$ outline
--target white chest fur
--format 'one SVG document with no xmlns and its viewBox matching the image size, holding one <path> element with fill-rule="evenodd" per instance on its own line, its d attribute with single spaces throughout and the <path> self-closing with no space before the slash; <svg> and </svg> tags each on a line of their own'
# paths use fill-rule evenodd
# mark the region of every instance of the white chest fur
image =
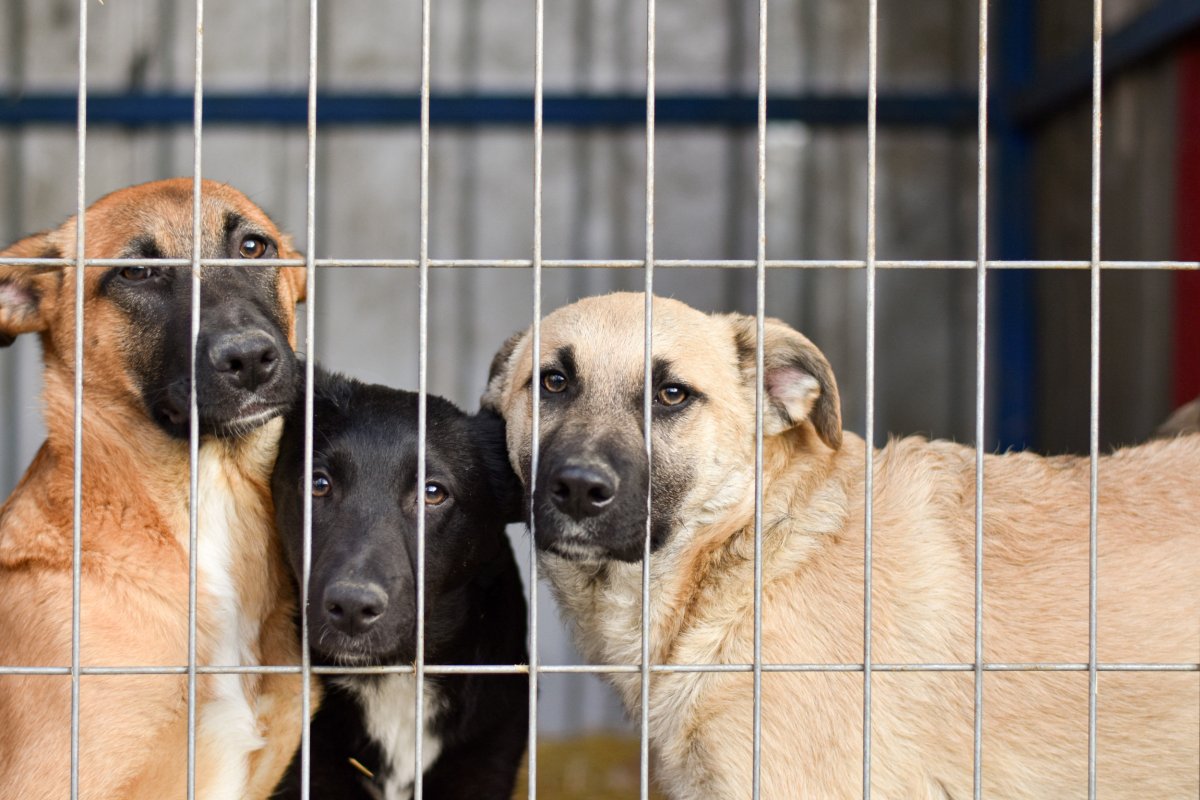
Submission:
<svg viewBox="0 0 1200 800">
<path fill-rule="evenodd" d="M 412 796 L 412 788 L 417 772 L 414 768 L 416 727 L 414 723 L 415 707 L 415 676 L 400 674 L 386 676 L 379 679 L 346 681 L 343 685 L 355 694 L 363 710 L 368 734 L 379 745 L 387 762 L 388 772 L 384 787 L 384 800 L 406 800 Z M 431 731 L 431 722 L 444 705 L 436 687 L 427 682 L 424 688 L 423 720 L 421 725 L 422 745 L 422 773 L 435 761 L 441 751 L 442 741 Z"/>
<path fill-rule="evenodd" d="M 199 477 L 197 566 L 203 613 L 211 640 L 208 659 L 212 665 L 237 666 L 256 665 L 255 645 L 259 636 L 260 620 L 245 613 L 234 575 L 238 542 L 270 534 L 264 527 L 265 509 L 249 508 L 232 483 L 222 458 L 204 446 L 200 453 Z M 249 755 L 264 745 L 257 723 L 256 714 L 240 675 L 213 675 L 204 677 L 206 701 L 198 711 L 199 758 L 215 766 L 214 779 L 202 794 L 205 800 L 237 800 L 243 796 L 249 776 Z"/>
</svg>

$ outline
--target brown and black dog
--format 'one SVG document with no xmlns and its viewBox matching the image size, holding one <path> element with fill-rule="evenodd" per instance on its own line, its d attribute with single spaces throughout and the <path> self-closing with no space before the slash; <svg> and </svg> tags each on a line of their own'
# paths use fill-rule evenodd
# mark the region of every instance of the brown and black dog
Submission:
<svg viewBox="0 0 1200 800">
<path fill-rule="evenodd" d="M 138 259 L 191 258 L 193 246 L 193 184 L 190 178 L 150 183 L 113 192 L 86 210 L 86 258 L 133 258 L 128 265 L 87 268 L 84 283 L 84 328 L 82 460 L 81 663 L 83 667 L 180 666 L 188 661 L 189 531 L 189 432 L 191 268 L 138 263 Z M 294 305 L 304 296 L 303 267 L 205 268 L 195 374 L 199 422 L 197 662 L 203 665 L 298 664 L 292 588 L 275 539 L 269 482 L 283 413 L 294 400 L 301 378 L 295 355 Z M 0 346 L 25 333 L 39 333 L 43 349 L 47 440 L 0 513 L 0 665 L 67 666 L 72 660 L 73 414 L 76 268 L 0 266 Z M 135 676 L 84 675 L 80 690 L 79 787 L 83 798 L 165 798 L 185 795 L 187 740 L 187 678 L 179 673 Z M 300 687 L 298 675 L 201 675 L 197 688 L 196 797 L 233 800 L 268 796 L 300 739 Z M 71 684 L 65 676 L 0 675 L 0 795 L 23 800 L 64 797 L 69 787 Z M 205 181 L 202 187 L 202 255 L 206 258 L 295 258 L 291 241 L 243 194 L 225 185 Z M 0 253 L 6 257 L 75 257 L 77 224 L 73 218 L 54 230 L 31 235 Z"/>
</svg>

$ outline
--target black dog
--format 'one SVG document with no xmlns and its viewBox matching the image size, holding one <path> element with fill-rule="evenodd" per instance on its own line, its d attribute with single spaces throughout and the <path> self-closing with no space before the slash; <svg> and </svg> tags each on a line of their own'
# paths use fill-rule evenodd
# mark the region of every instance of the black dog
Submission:
<svg viewBox="0 0 1200 800">
<path fill-rule="evenodd" d="M 502 421 L 494 415 L 469 416 L 441 397 L 427 397 L 427 479 L 420 498 L 416 493 L 418 410 L 416 394 L 363 383 L 317 369 L 314 390 L 313 512 L 309 609 L 310 646 L 314 663 L 346 665 L 410 664 L 415 657 L 416 516 L 422 503 L 426 517 L 425 659 L 429 664 L 526 664 L 526 603 L 516 563 L 504 531 L 506 522 L 519 519 L 521 489 L 507 461 Z M 511 795 L 528 730 L 528 682 L 522 675 L 426 675 L 423 734 L 424 792 L 427 798 L 507 798 Z M 325 699 L 311 722 L 311 796 L 315 798 L 405 798 L 411 796 L 414 777 L 414 678 L 411 674 L 323 676 Z M 304 408 L 300 402 L 287 418 L 273 477 L 277 522 L 287 557 L 299 581 L 302 559 Z M 275 797 L 298 797 L 300 770 L 297 754 Z"/>
</svg>

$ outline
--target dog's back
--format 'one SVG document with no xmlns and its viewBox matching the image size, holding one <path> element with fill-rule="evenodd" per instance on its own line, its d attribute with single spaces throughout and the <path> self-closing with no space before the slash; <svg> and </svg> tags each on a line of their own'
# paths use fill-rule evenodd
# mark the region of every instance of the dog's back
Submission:
<svg viewBox="0 0 1200 800">
<path fill-rule="evenodd" d="M 425 656 L 427 664 L 518 664 L 526 661 L 524 592 L 505 530 L 505 522 L 516 517 L 520 489 L 506 461 L 501 421 L 491 417 L 469 417 L 440 398 L 430 396 L 425 491 L 416 494 L 417 438 L 417 395 L 364 384 L 317 369 L 315 389 L 312 548 L 309 606 L 310 642 L 315 663 L 352 665 L 411 664 L 415 656 L 416 514 L 425 514 Z M 415 683 L 411 673 L 381 675 L 324 676 L 327 698 L 312 722 L 311 778 L 314 797 L 408 797 L 415 777 L 423 771 L 425 794 L 432 797 L 498 798 L 510 795 L 526 737 L 528 685 L 524 676 L 427 675 L 424 688 L 423 769 L 414 771 Z M 287 420 L 273 482 L 280 532 L 297 580 L 302 572 L 304 407 L 300 403 Z M 300 764 L 295 762 L 275 796 L 295 798 L 300 782 Z"/>
<path fill-rule="evenodd" d="M 992 664 L 1032 665 L 1028 671 L 989 670 L 984 676 L 983 792 L 1000 797 L 1077 797 L 1086 796 L 1088 736 L 1089 459 L 1012 454 L 985 457 L 984 660 Z M 1200 500 L 1192 488 L 1200 463 L 1200 436 L 1151 443 L 1101 458 L 1099 471 L 1097 657 L 1100 664 L 1180 664 L 1176 671 L 1103 671 L 1098 678 L 1097 719 L 1098 787 L 1108 797 L 1186 797 L 1200 792 L 1200 679 L 1193 666 L 1200 661 Z M 872 660 L 877 664 L 972 664 L 974 660 L 975 451 L 961 445 L 905 438 L 876 453 L 873 534 Z M 769 663 L 856 663 L 863 657 L 863 444 L 850 435 L 846 445 L 832 458 L 827 479 L 810 494 L 812 462 L 792 461 L 795 474 L 769 474 L 764 511 L 763 659 Z M 885 797 L 960 797 L 972 794 L 973 674 L 966 668 L 956 672 L 876 672 L 872 678 L 872 781 Z M 763 791 L 779 792 L 803 780 L 802 796 L 842 796 L 861 787 L 862 674 L 767 674 L 763 684 Z M 676 760 L 721 780 L 738 776 L 749 762 L 750 677 L 672 677 L 661 682 L 666 696 L 692 696 L 697 702 L 690 712 L 672 720 L 672 730 L 706 720 L 692 740 L 697 755 Z M 748 626 L 730 630 L 723 620 L 752 617 L 752 562 L 740 561 L 711 579 L 704 596 L 723 600 L 697 606 L 671 658 L 675 663 L 750 661 L 752 640 Z M 724 643 L 718 654 L 703 652 L 720 630 Z M 748 528 L 733 549 L 746 553 Z"/>
<path fill-rule="evenodd" d="M 1193 477 L 1200 469 L 1200 436 L 1126 449 L 1100 459 L 1098 484 L 1096 658 L 1111 664 L 1200 663 L 1200 495 L 1195 494 Z M 984 660 L 991 663 L 1085 665 L 1089 659 L 1089 459 L 1012 454 L 984 460 Z M 874 615 L 878 661 L 973 662 L 974 451 L 946 443 L 896 442 L 879 468 L 894 479 L 877 479 L 875 557 L 883 581 Z M 1112 672 L 1098 676 L 1097 719 L 1098 787 L 1105 796 L 1194 796 L 1200 789 L 1200 677 L 1194 671 Z M 1080 671 L 991 672 L 984 675 L 985 783 L 995 793 L 1065 797 L 1082 795 L 1087 784 L 1088 675 Z M 971 707 L 956 708 L 956 735 L 929 738 L 964 749 L 970 746 Z M 907 505 L 923 477 L 929 480 L 927 505 Z M 957 790 L 967 792 L 970 778 L 960 766 Z M 943 530 L 947 544 L 921 545 Z M 895 734 L 914 726 L 897 718 Z M 907 582 L 887 582 L 888 574 L 908 576 Z M 942 676 L 943 696 L 956 679 Z M 904 676 L 888 676 L 880 684 L 902 682 Z"/>
</svg>

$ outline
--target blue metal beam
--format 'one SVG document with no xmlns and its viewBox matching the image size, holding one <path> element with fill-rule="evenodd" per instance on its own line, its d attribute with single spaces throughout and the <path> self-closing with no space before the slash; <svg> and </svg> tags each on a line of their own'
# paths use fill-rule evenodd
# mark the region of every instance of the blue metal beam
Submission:
<svg viewBox="0 0 1200 800">
<path fill-rule="evenodd" d="M 1157 4 L 1103 39 L 1103 77 L 1107 80 L 1135 66 L 1164 53 L 1188 36 L 1200 30 L 1200 0 L 1160 0 Z M 1037 76 L 1010 98 L 1012 113 L 1018 123 L 1025 127 L 1037 126 L 1070 104 L 1089 98 L 1092 84 L 1092 47 L 1090 39 L 1084 48 L 1056 63 L 1038 70 Z"/>
<path fill-rule="evenodd" d="M 989 324 L 992 366 L 988 374 L 991 391 L 994 446 L 999 450 L 1036 448 L 1038 443 L 1038 385 L 1036 277 L 1031 270 L 1002 270 L 991 273 Z M 993 210 L 997 257 L 1004 259 L 1025 260 L 1036 256 L 1034 206 L 1036 201 L 1033 164 L 1033 133 L 1013 118 L 1011 107 L 1004 103 L 992 118 L 998 158 L 992 165 L 995 199 Z M 997 96 L 1012 97 L 1034 81 L 1035 0 L 1008 0 L 999 9 L 999 68 L 993 72 Z"/>
<path fill-rule="evenodd" d="M 191 93 L 97 93 L 88 94 L 88 126 L 158 127 L 192 125 L 193 98 Z M 975 124 L 976 98 L 968 92 L 896 93 L 879 96 L 878 121 L 881 126 L 930 127 L 969 130 Z M 645 124 L 645 96 L 634 94 L 547 94 L 544 101 L 544 120 L 546 125 L 578 127 L 638 127 Z M 302 93 L 208 93 L 204 97 L 205 124 L 298 126 L 306 124 L 306 96 Z M 521 94 L 434 94 L 430 99 L 431 122 L 443 126 L 533 126 L 533 96 Z M 656 124 L 670 126 L 753 127 L 757 120 L 757 97 L 751 94 L 659 94 L 656 106 Z M 416 125 L 420 120 L 420 102 L 417 94 L 353 94 L 331 91 L 318 96 L 318 122 L 322 125 Z M 823 126 L 865 126 L 867 103 L 865 95 L 772 94 L 767 105 L 771 121 L 791 121 Z M 42 124 L 76 124 L 76 97 L 74 93 L 25 94 L 0 100 L 0 127 Z"/>
</svg>

